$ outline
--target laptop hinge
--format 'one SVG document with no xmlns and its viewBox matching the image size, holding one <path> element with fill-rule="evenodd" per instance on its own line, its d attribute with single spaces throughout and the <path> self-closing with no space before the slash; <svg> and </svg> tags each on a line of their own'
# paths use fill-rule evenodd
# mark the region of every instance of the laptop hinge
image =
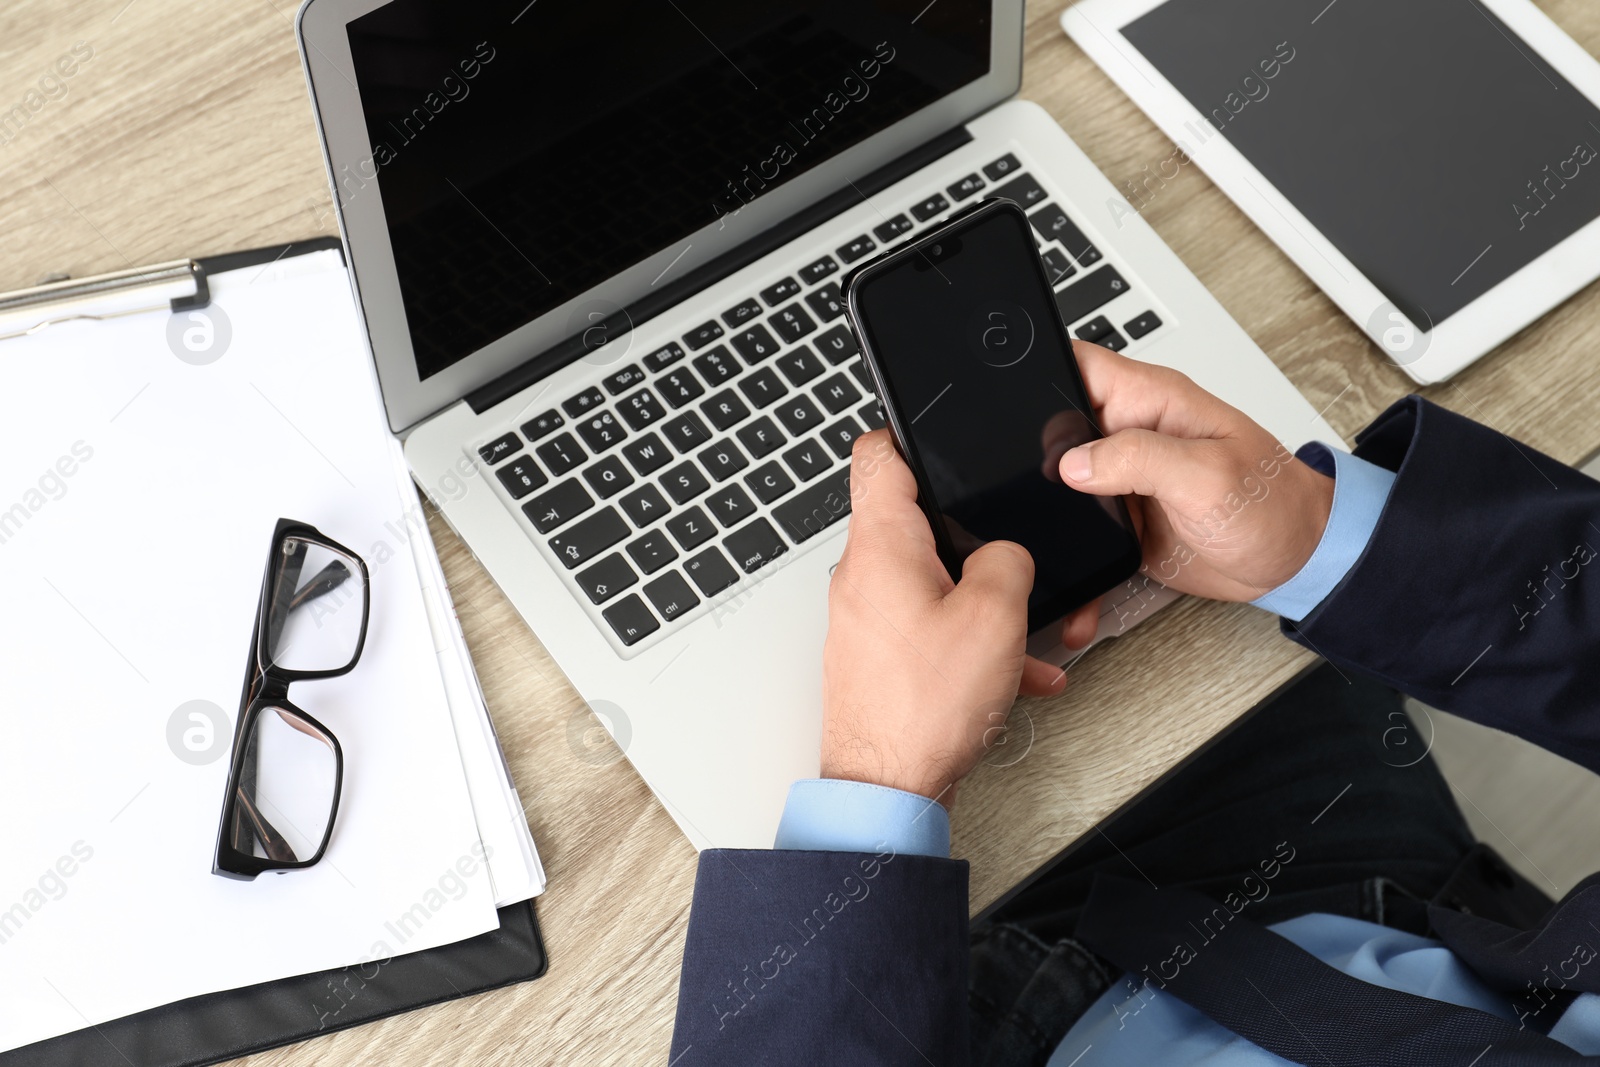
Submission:
<svg viewBox="0 0 1600 1067">
<path fill-rule="evenodd" d="M 914 149 L 722 255 L 653 292 L 612 317 L 537 354 L 500 377 L 466 395 L 465 399 L 475 413 L 480 413 L 544 377 L 583 357 L 594 347 L 648 321 L 780 247 L 795 240 L 849 208 L 974 139 L 963 124 Z"/>
</svg>

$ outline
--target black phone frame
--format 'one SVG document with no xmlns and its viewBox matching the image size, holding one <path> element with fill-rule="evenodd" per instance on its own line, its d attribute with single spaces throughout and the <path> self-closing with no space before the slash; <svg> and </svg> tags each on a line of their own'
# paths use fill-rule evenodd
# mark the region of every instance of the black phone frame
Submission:
<svg viewBox="0 0 1600 1067">
<path fill-rule="evenodd" d="M 959 247 L 960 234 L 1001 214 L 1013 216 L 1025 237 L 1033 232 L 1025 209 L 1006 197 L 988 197 L 949 216 L 946 220 L 915 238 L 851 269 L 841 281 L 847 316 L 876 389 L 894 445 L 913 472 L 918 487 L 918 502 L 933 531 L 938 553 L 953 581 L 960 581 L 963 559 L 957 553 L 945 527 L 943 513 L 936 505 L 930 481 L 916 451 L 889 380 L 880 362 L 860 307 L 860 291 L 876 277 L 901 266 L 907 260 L 921 256 L 933 262 L 927 251 L 930 245 L 955 241 Z M 1129 551 L 1044 603 L 1030 622 L 1030 632 L 1039 632 L 1133 577 L 1143 564 L 1143 552 L 1124 497 L 1113 498 L 1122 525 L 1128 534 Z M 1051 310 L 1046 328 L 1054 327 L 1068 356 L 1066 367 L 1079 396 L 1088 401 L 1088 393 L 1074 355 L 1074 342 L 1061 316 L 1044 265 L 1035 248 L 1030 259 Z M 1084 412 L 1098 437 L 1103 437 L 1092 409 Z"/>
</svg>

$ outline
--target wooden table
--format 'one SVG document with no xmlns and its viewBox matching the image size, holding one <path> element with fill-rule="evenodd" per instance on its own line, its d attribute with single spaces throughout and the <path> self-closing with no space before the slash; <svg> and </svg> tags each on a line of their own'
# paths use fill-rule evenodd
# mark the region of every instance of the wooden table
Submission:
<svg viewBox="0 0 1600 1067">
<path fill-rule="evenodd" d="M 10 0 L 0 11 L 0 115 L 22 102 L 63 55 L 77 62 L 25 122 L 0 130 L 0 289 L 21 288 L 56 270 L 78 275 L 337 232 L 293 34 L 292 0 Z M 467 637 L 551 880 L 539 909 L 553 965 L 541 981 L 439 1006 L 240 1061 L 255 1065 L 664 1063 L 696 857 L 482 569 L 435 516 L 433 524 Z M 1252 609 L 1191 601 L 1171 608 L 1131 637 L 1099 648 L 1082 660 L 1063 699 L 1021 705 L 1032 725 L 1032 743 L 1019 763 L 981 768 L 965 786 L 954 820 L 955 852 L 971 860 L 976 912 L 1142 791 L 1306 667 L 1312 658 L 1277 635 L 1275 621 Z M 1146 206 L 1147 219 L 1313 403 L 1347 438 L 1411 386 L 1344 316 L 1195 168 L 1187 167 Z M 1599 289 L 1592 287 L 1450 383 L 1424 391 L 1429 397 L 1570 463 L 1600 446 Z M 1062 0 L 1029 9 L 1023 95 L 1044 105 L 1118 186 L 1170 156 L 1172 145 L 1057 28 Z M 1600 52 L 1600 8 L 1586 0 L 1540 0 L 1540 6 L 1591 52 Z"/>
</svg>

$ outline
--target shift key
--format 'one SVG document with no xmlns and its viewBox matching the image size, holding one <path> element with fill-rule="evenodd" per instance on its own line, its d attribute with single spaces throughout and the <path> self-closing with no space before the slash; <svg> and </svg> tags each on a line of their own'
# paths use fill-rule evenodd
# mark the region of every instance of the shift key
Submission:
<svg viewBox="0 0 1600 1067">
<path fill-rule="evenodd" d="M 567 569 L 572 569 L 611 547 L 629 535 L 630 527 L 614 508 L 608 507 L 602 511 L 575 524 L 564 532 L 550 538 L 550 546 Z"/>
<path fill-rule="evenodd" d="M 1055 295 L 1064 323 L 1069 327 L 1130 290 L 1129 285 L 1113 267 L 1107 266 L 1090 273 L 1079 281 L 1059 291 Z"/>
</svg>

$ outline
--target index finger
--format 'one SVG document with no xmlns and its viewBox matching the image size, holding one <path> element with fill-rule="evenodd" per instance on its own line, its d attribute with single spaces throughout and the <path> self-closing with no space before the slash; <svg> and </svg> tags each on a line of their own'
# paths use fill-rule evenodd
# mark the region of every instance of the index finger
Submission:
<svg viewBox="0 0 1600 1067">
<path fill-rule="evenodd" d="M 862 435 L 853 445 L 850 484 L 852 529 L 885 528 L 927 544 L 933 544 L 932 532 L 924 513 L 917 503 L 917 486 L 915 476 L 895 447 L 888 430 L 880 429 Z"/>
</svg>

